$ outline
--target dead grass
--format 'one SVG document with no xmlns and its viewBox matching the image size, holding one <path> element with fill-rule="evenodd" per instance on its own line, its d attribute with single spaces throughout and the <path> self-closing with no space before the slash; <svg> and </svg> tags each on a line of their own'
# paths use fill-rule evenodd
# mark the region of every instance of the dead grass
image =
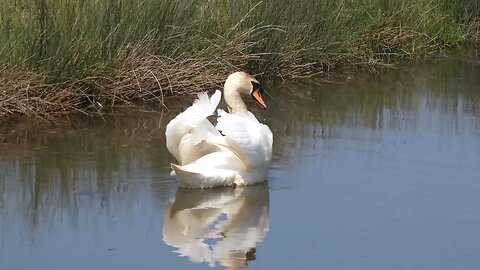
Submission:
<svg viewBox="0 0 480 270">
<path fill-rule="evenodd" d="M 397 27 L 387 24 L 374 28 L 365 30 L 362 35 L 351 43 L 346 52 L 329 53 L 323 48 L 302 49 L 297 47 L 285 48 L 282 52 L 257 54 L 253 52 L 260 41 L 254 37 L 265 31 L 277 31 L 275 27 L 250 28 L 232 37 L 220 37 L 216 40 L 225 40 L 224 44 L 212 44 L 205 49 L 194 54 L 180 53 L 171 57 L 149 54 L 151 42 L 143 42 L 127 52 L 120 52 L 115 67 L 98 67 L 93 76 L 89 76 L 79 80 L 68 80 L 62 83 L 49 83 L 47 74 L 23 70 L 0 73 L 0 117 L 6 119 L 10 116 L 24 116 L 32 118 L 51 119 L 56 116 L 72 113 L 95 114 L 101 113 L 103 109 L 118 106 L 133 106 L 143 103 L 154 103 L 167 107 L 165 98 L 173 96 L 186 96 L 203 91 L 209 91 L 221 88 L 223 82 L 229 73 L 240 70 L 250 70 L 248 65 L 265 63 L 267 57 L 273 57 L 275 65 L 268 66 L 268 70 L 254 75 L 286 79 L 295 79 L 330 73 L 340 68 L 363 67 L 373 68 L 390 66 L 393 59 L 419 57 L 430 52 L 437 51 L 441 44 L 427 35 L 405 27 Z M 303 61 L 306 53 L 318 54 L 318 59 L 307 62 Z"/>
<path fill-rule="evenodd" d="M 96 114 L 114 106 L 132 106 L 143 103 L 154 103 L 167 107 L 166 98 L 172 96 L 185 96 L 202 91 L 218 89 L 228 74 L 240 70 L 250 71 L 262 79 L 280 78 L 285 80 L 309 77 L 346 69 L 389 67 L 401 61 L 420 59 L 467 40 L 480 41 L 480 25 L 479 18 L 466 16 L 477 10 L 475 0 L 469 0 L 471 8 L 465 11 L 462 5 L 440 5 L 440 0 L 405 1 L 401 5 L 396 1 L 355 1 L 298 1 L 252 1 L 236 2 L 239 8 L 231 9 L 229 2 L 213 0 L 201 3 L 192 0 L 170 1 L 143 0 L 135 2 L 125 0 L 69 2 L 59 1 L 38 1 L 41 5 L 32 7 L 27 0 L 16 1 L 10 0 L 0 8 L 6 19 L 0 16 L 0 57 L 0 119 L 18 116 L 46 119 L 75 112 L 87 114 Z"/>
<path fill-rule="evenodd" d="M 472 38 L 469 38 L 473 41 L 471 42 L 478 43 L 480 42 L 480 17 L 473 18 L 469 25 L 468 30 L 468 35 Z"/>
<path fill-rule="evenodd" d="M 17 71 L 13 72 L 2 72 L 0 76 L 0 118 L 11 116 L 22 115 L 38 118 L 50 118 L 58 115 L 62 115 L 74 111 L 82 111 L 81 98 L 68 88 L 58 87 L 60 86 L 46 84 L 46 75 L 39 73 L 28 71 Z"/>
</svg>

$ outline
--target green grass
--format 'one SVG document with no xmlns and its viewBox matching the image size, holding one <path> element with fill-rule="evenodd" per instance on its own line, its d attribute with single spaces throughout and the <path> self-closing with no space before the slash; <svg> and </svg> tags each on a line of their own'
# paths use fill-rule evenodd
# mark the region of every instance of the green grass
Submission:
<svg viewBox="0 0 480 270">
<path fill-rule="evenodd" d="M 44 100 L 48 91 L 67 91 L 69 96 L 75 97 L 75 108 L 98 108 L 97 103 L 110 105 L 129 103 L 139 100 L 161 100 L 166 95 L 190 93 L 220 84 L 229 72 L 241 69 L 270 78 L 292 78 L 308 76 L 347 67 L 388 65 L 406 59 L 417 59 L 443 51 L 447 48 L 478 40 L 480 25 L 480 3 L 476 0 L 342 0 L 332 1 L 304 0 L 300 1 L 274 0 L 255 1 L 213 0 L 208 1 L 186 0 L 5 0 L 0 8 L 0 115 L 21 113 L 22 110 L 4 110 L 10 105 L 3 101 L 2 91 L 24 92 L 28 79 L 18 73 L 35 73 L 36 91 L 30 93 Z M 58 107 L 53 106 L 44 113 L 58 112 Z M 31 96 L 23 94 L 19 97 L 28 100 Z M 38 84 L 38 76 L 45 79 Z M 67 105 L 63 111 L 70 111 Z"/>
</svg>

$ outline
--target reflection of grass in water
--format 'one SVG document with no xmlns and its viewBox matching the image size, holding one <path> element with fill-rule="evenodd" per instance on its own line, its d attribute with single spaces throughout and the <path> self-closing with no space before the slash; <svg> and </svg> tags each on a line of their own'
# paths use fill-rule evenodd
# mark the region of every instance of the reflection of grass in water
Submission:
<svg viewBox="0 0 480 270">
<path fill-rule="evenodd" d="M 477 107 L 480 102 L 480 94 L 477 90 L 478 78 L 478 68 L 469 63 L 457 61 L 437 61 L 398 70 L 393 70 L 377 75 L 366 74 L 352 77 L 354 79 L 333 83 L 314 82 L 280 86 L 272 86 L 278 92 L 275 96 L 276 102 L 270 105 L 276 107 L 267 120 L 275 136 L 274 150 L 279 161 L 286 161 L 302 152 L 306 146 L 331 147 L 324 144 L 337 138 L 351 138 L 356 141 L 365 139 L 382 140 L 382 131 L 415 131 L 425 124 L 423 120 L 428 116 L 437 122 L 439 131 L 447 133 L 480 133 L 479 111 Z M 454 127 L 451 123 L 458 123 Z"/>
<path fill-rule="evenodd" d="M 108 118 L 106 123 L 99 119 L 90 122 L 87 118 L 77 123 L 72 120 L 75 130 L 66 131 L 65 126 L 56 127 L 56 131 L 49 129 L 38 132 L 34 130 L 23 131 L 26 138 L 20 145 L 8 144 L 2 146 L 0 163 L 5 172 L 7 186 L 0 189 L 0 198 L 3 198 L 10 210 L 11 218 L 19 217 L 32 233 L 36 230 L 48 228 L 60 220 L 67 220 L 73 224 L 77 224 L 82 214 L 98 211 L 99 216 L 109 217 L 121 212 L 133 211 L 133 206 L 141 202 L 145 192 L 152 192 L 147 187 L 155 183 L 155 193 L 161 203 L 165 203 L 168 198 L 171 179 L 168 174 L 169 156 L 161 152 L 164 148 L 163 125 L 156 116 L 146 119 L 133 118 L 125 119 Z M 167 179 L 161 176 L 167 175 Z"/>
<path fill-rule="evenodd" d="M 13 175 L 7 183 L 20 189 L 11 194 L 6 194 L 9 188 L 0 182 L 0 196 L 5 201 L 19 193 L 19 210 L 30 223 L 47 220 L 56 214 L 65 212 L 73 222 L 78 217 L 79 201 L 88 198 L 90 190 L 94 192 L 98 203 L 103 203 L 103 209 L 125 209 L 140 196 L 132 182 L 143 180 L 131 178 L 144 174 L 147 182 L 156 180 L 148 179 L 148 175 L 163 175 L 169 172 L 168 167 L 171 158 L 165 149 L 164 126 L 181 108 L 175 108 L 175 112 L 166 113 L 162 115 L 150 113 L 107 117 L 105 122 L 100 119 L 71 118 L 70 123 L 52 128 L 29 127 L 23 123 L 5 128 L 0 133 L 4 142 L 10 142 L 0 149 L 0 165 Z M 392 70 L 380 75 L 364 75 L 336 84 L 304 82 L 293 85 L 264 84 L 275 100 L 268 100 L 269 110 L 263 111 L 254 105 L 250 107 L 263 123 L 265 117 L 274 134 L 275 162 L 286 163 L 299 157 L 312 140 L 317 139 L 321 147 L 332 147 L 327 143 L 337 138 L 361 139 L 383 130 L 395 131 L 416 130 L 420 124 L 420 116 L 430 111 L 422 111 L 421 106 L 441 113 L 442 117 L 436 116 L 444 127 L 451 126 L 452 117 L 478 116 L 478 111 L 472 111 L 470 105 L 480 103 L 480 93 L 476 90 L 477 69 L 466 63 L 448 61 L 432 63 L 398 70 Z M 456 127 L 460 133 L 468 131 L 480 132 L 480 122 L 472 117 L 467 124 Z M 159 198 L 163 203 L 168 197 L 168 185 L 157 189 Z M 446 128 L 446 132 L 456 132 Z M 75 192 L 83 193 L 76 197 Z"/>
<path fill-rule="evenodd" d="M 4 71 L 0 77 L 0 115 L 21 114 L 40 116 L 88 108 L 95 110 L 102 104 L 108 106 L 148 100 L 163 102 L 163 96 L 185 94 L 219 85 L 232 70 L 244 69 L 271 77 L 294 78 L 327 71 L 340 66 L 373 66 L 387 64 L 397 60 L 421 57 L 473 38 L 475 27 L 468 27 L 479 14 L 477 0 L 451 1 L 444 0 L 324 1 L 249 0 L 245 1 L 218 0 L 206 1 L 182 0 L 172 1 L 142 0 L 74 1 L 48 0 L 5 0 L 0 9 L 0 70 Z"/>
</svg>

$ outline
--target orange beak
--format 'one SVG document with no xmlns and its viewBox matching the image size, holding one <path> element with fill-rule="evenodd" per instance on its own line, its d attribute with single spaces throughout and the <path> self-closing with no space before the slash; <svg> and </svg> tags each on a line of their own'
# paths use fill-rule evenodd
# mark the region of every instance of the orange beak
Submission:
<svg viewBox="0 0 480 270">
<path fill-rule="evenodd" d="M 266 104 L 261 95 L 261 93 L 260 89 L 255 89 L 252 93 L 252 95 L 257 102 L 265 109 L 267 108 Z"/>
</svg>

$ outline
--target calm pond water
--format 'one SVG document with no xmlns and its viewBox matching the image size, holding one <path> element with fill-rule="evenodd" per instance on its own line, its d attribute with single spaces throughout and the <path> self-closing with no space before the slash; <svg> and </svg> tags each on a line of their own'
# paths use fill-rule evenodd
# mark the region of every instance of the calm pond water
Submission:
<svg viewBox="0 0 480 270">
<path fill-rule="evenodd" d="M 270 170 L 268 183 L 239 189 L 187 190 L 178 188 L 168 168 L 172 159 L 166 151 L 163 126 L 179 111 L 123 113 L 96 119 L 72 117 L 68 123 L 59 122 L 55 125 L 25 122 L 4 124 L 0 133 L 0 270 L 38 269 L 199 269 L 248 267 L 256 269 L 480 269 L 480 66 L 474 62 L 451 59 L 429 62 L 373 75 L 360 76 L 335 82 L 301 82 L 292 85 L 277 83 L 266 86 L 273 98 L 266 101 L 271 105 L 266 112 L 254 108 L 254 113 L 271 127 L 274 134 L 274 162 Z"/>
</svg>

